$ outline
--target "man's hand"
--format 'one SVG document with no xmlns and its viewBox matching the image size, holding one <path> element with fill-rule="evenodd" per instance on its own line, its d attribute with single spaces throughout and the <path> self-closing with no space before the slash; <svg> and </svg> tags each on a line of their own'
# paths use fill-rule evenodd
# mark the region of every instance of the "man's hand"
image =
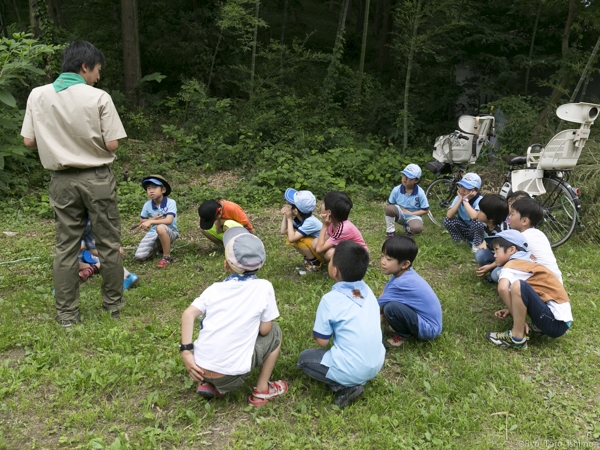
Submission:
<svg viewBox="0 0 600 450">
<path fill-rule="evenodd" d="M 494 315 L 496 317 L 499 319 L 504 319 L 512 314 L 510 312 L 508 309 L 503 309 L 495 312 Z"/>
<path fill-rule="evenodd" d="M 182 357 L 186 370 L 195 381 L 200 382 L 204 381 L 204 370 L 196 364 L 192 352 L 188 351 L 182 351 Z"/>
</svg>

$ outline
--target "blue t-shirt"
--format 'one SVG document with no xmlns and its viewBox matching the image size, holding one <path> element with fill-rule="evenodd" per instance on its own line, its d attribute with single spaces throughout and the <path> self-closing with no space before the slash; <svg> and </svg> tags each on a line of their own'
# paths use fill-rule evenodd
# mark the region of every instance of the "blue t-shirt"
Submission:
<svg viewBox="0 0 600 450">
<path fill-rule="evenodd" d="M 424 191 L 417 185 L 415 185 L 411 194 L 407 194 L 403 184 L 393 187 L 388 200 L 388 203 L 397 205 L 409 211 L 414 212 L 421 210 L 429 210 L 429 204 Z"/>
<path fill-rule="evenodd" d="M 301 221 L 297 217 L 293 218 L 293 228 L 304 236 L 309 236 L 315 238 L 319 237 L 322 226 L 322 222 L 318 219 L 312 215 Z"/>
<path fill-rule="evenodd" d="M 411 268 L 398 277 L 392 276 L 384 288 L 384 292 L 378 300 L 379 306 L 382 306 L 389 302 L 394 301 L 407 305 L 417 313 L 419 330 L 418 337 L 423 340 L 428 340 L 433 339 L 441 333 L 442 329 L 442 312 L 441 305 L 437 296 L 430 286 L 414 269 Z"/>
<path fill-rule="evenodd" d="M 466 225 L 470 225 L 472 220 L 464 207 L 462 202 L 457 211 L 457 215 Z M 479 205 L 480 200 L 481 201 L 482 197 L 479 193 L 478 195 L 469 201 L 474 210 L 478 211 L 480 210 Z M 459 198 L 457 195 L 448 209 L 455 205 L 458 200 L 459 202 Z"/>
<path fill-rule="evenodd" d="M 140 215 L 142 219 L 154 218 L 156 216 L 165 215 L 173 215 L 173 220 L 171 224 L 167 226 L 175 231 L 178 231 L 176 223 L 177 221 L 177 207 L 175 201 L 165 196 L 164 195 L 160 205 L 158 207 L 152 200 L 148 200 L 144 205 Z M 153 225 L 149 231 L 156 231 L 156 225 Z"/>
<path fill-rule="evenodd" d="M 382 343 L 382 335 L 380 325 L 380 313 L 376 298 L 366 283 L 362 280 L 357 282 L 338 282 L 332 287 L 332 291 L 323 296 L 318 307 L 313 332 L 314 336 L 323 339 L 330 339 L 333 334 L 333 345 L 325 354 L 321 363 L 329 368 L 326 377 L 346 386 L 362 385 L 376 376 L 383 364 L 385 356 L 385 349 Z"/>
</svg>

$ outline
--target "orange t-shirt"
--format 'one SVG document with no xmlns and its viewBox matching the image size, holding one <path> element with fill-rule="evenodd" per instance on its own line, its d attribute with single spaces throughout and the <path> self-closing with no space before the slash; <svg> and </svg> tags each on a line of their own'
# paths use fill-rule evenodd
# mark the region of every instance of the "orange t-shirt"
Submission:
<svg viewBox="0 0 600 450">
<path fill-rule="evenodd" d="M 221 215 L 221 219 L 226 220 L 233 220 L 241 224 L 247 229 L 253 233 L 253 228 L 246 214 L 242 208 L 237 204 L 233 202 L 225 200 L 218 200 L 222 208 Z"/>
</svg>

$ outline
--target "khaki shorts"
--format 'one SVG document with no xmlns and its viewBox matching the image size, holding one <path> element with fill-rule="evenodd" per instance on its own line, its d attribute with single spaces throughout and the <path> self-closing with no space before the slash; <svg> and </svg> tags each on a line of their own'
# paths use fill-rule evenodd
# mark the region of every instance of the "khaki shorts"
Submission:
<svg viewBox="0 0 600 450">
<path fill-rule="evenodd" d="M 273 321 L 271 331 L 265 336 L 259 335 L 256 341 L 251 364 L 251 370 L 257 367 L 262 367 L 266 358 L 274 351 L 278 348 L 282 340 L 282 334 L 280 326 Z M 204 381 L 213 385 L 222 394 L 236 390 L 243 385 L 245 380 L 250 372 L 239 375 L 227 375 L 217 378 L 204 377 Z"/>
</svg>

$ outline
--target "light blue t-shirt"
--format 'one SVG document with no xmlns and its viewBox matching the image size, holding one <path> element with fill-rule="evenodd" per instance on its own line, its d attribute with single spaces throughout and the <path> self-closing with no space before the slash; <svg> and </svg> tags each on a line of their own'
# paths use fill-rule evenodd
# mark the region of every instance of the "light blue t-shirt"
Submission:
<svg viewBox="0 0 600 450">
<path fill-rule="evenodd" d="M 392 276 L 384 288 L 384 292 L 378 300 L 379 307 L 389 302 L 395 301 L 407 305 L 417 313 L 419 330 L 418 335 L 419 339 L 426 340 L 435 339 L 442 331 L 442 312 L 441 305 L 437 296 L 430 286 L 414 269 L 411 268 L 398 277 Z"/>
<path fill-rule="evenodd" d="M 142 219 L 154 218 L 155 216 L 162 215 L 171 215 L 174 217 L 172 223 L 167 226 L 175 231 L 178 231 L 176 223 L 177 221 L 177 207 L 175 201 L 165 196 L 164 195 L 160 205 L 161 206 L 157 206 L 152 200 L 148 200 L 144 205 L 140 215 Z M 155 233 L 156 225 L 153 225 L 149 231 Z"/>
<path fill-rule="evenodd" d="M 309 236 L 315 238 L 315 239 L 319 237 L 322 226 L 322 222 L 318 219 L 312 215 L 300 222 L 297 217 L 293 219 L 293 228 L 304 236 Z"/>
<path fill-rule="evenodd" d="M 395 204 L 409 211 L 413 212 L 421 210 L 429 210 L 429 204 L 425 194 L 424 190 L 417 185 L 415 185 L 411 194 L 407 194 L 403 184 L 393 187 L 388 200 L 388 204 Z"/>
<path fill-rule="evenodd" d="M 321 363 L 329 368 L 326 377 L 346 386 L 353 386 L 365 384 L 369 380 L 375 377 L 383 365 L 385 354 L 385 349 L 382 343 L 382 335 L 380 325 L 380 313 L 376 298 L 366 283 L 362 280 L 357 282 L 338 282 L 332 287 L 332 291 L 323 296 L 318 307 L 313 332 L 314 336 L 323 339 L 330 339 L 333 334 L 333 346 L 324 355 Z"/>
<path fill-rule="evenodd" d="M 461 204 L 458 209 L 457 214 L 458 216 L 466 225 L 470 225 L 472 220 L 463 205 Z M 474 210 L 478 211 L 480 210 L 479 205 L 480 200 L 481 201 L 482 197 L 479 193 L 478 195 L 469 201 Z M 459 198 L 457 195 L 448 209 L 455 205 L 458 200 L 459 202 Z"/>
</svg>

